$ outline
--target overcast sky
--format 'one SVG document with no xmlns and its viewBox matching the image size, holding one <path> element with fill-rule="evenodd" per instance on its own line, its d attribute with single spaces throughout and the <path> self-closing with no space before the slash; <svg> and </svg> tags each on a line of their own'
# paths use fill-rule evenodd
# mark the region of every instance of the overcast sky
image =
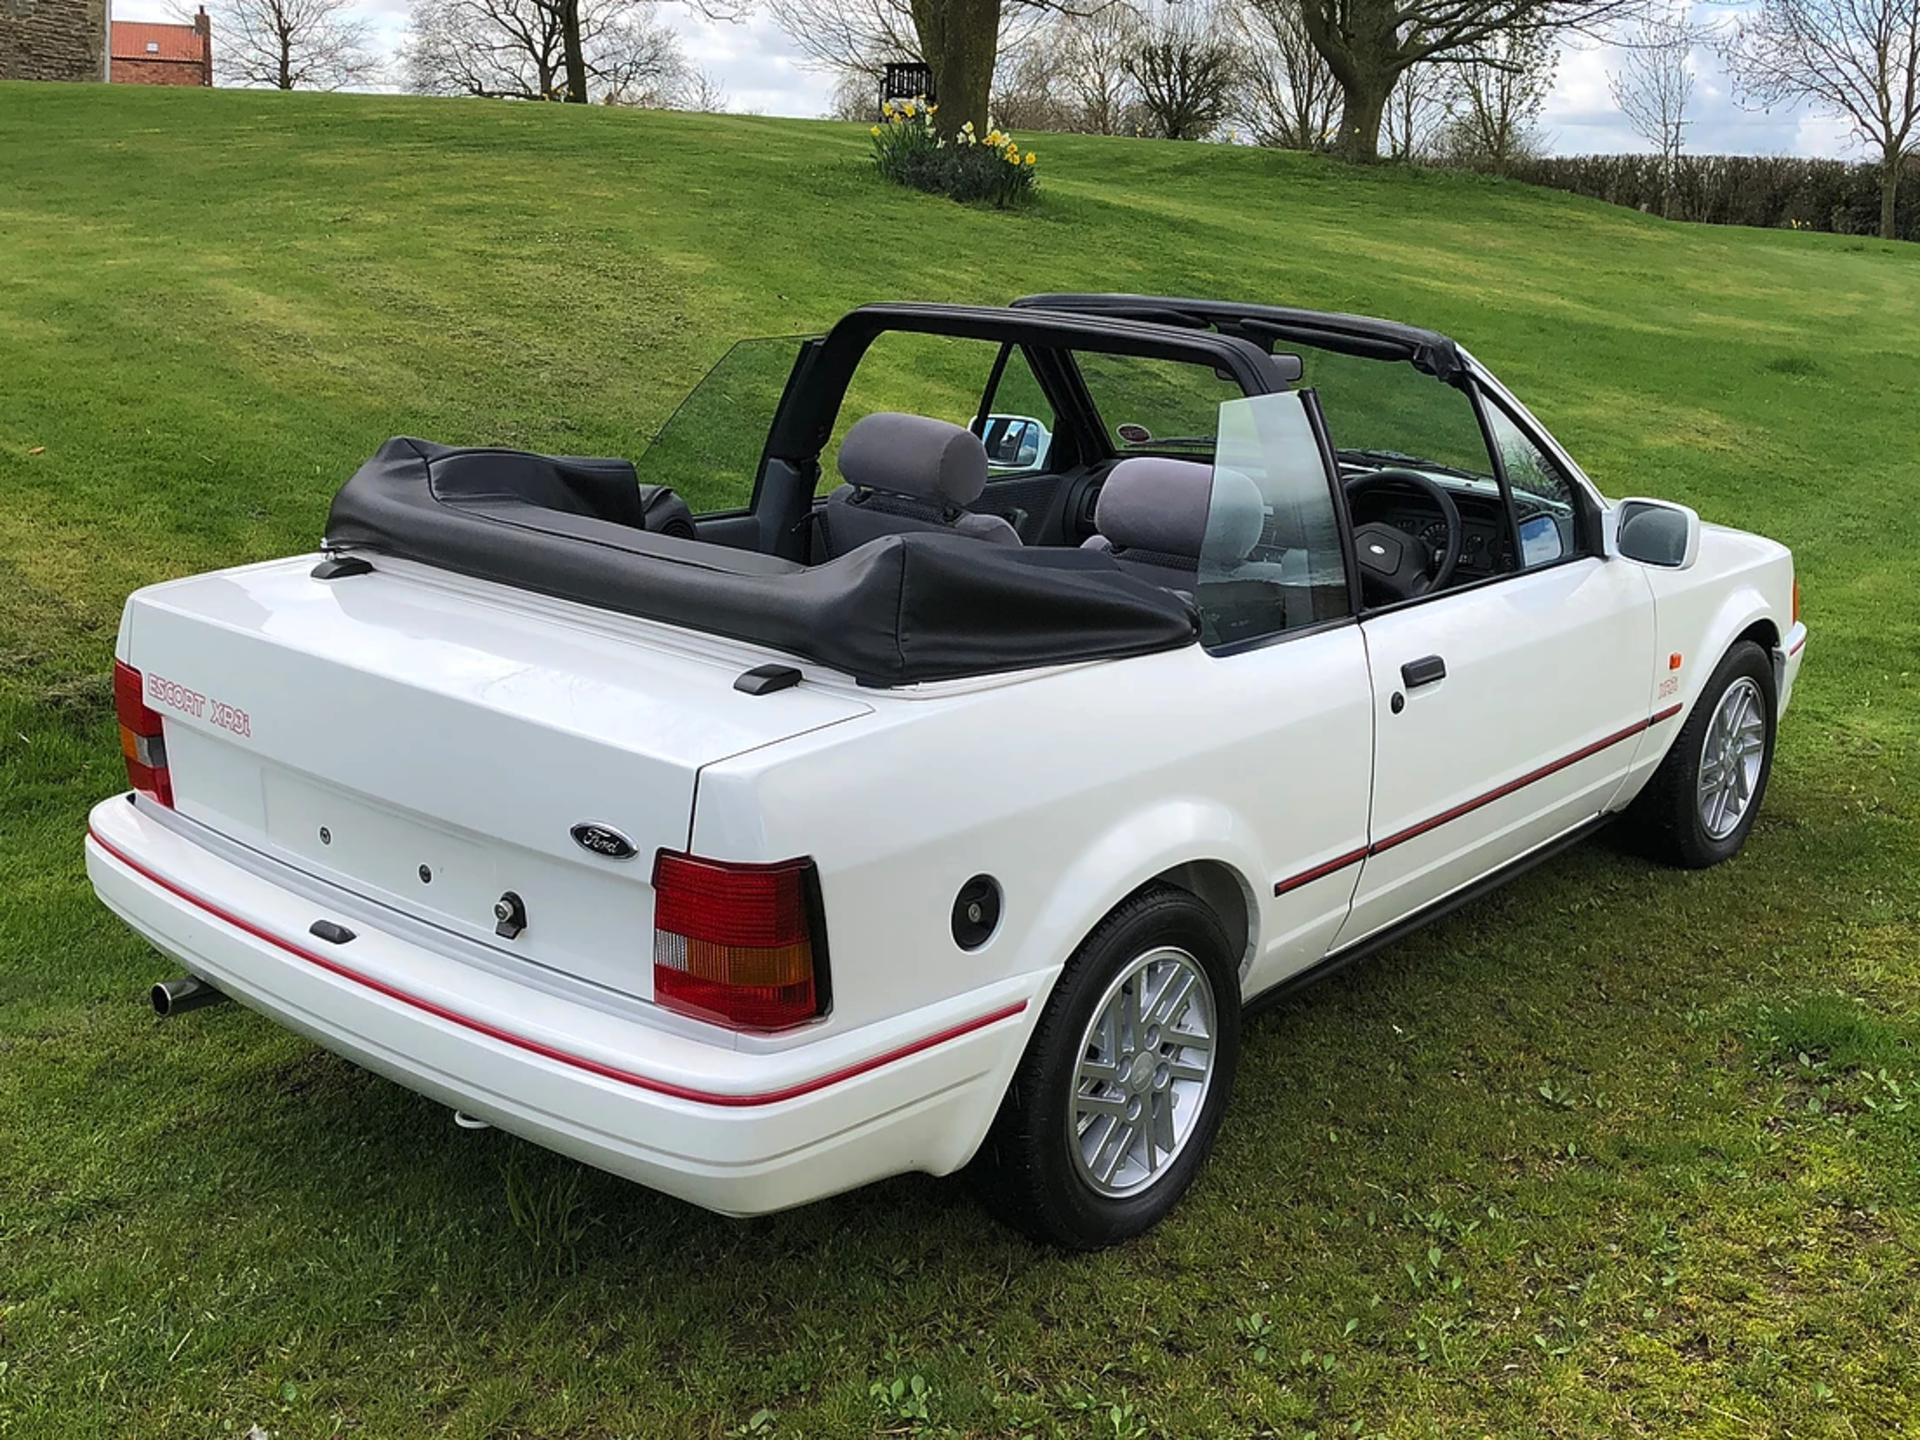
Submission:
<svg viewBox="0 0 1920 1440">
<path fill-rule="evenodd" d="M 688 57 L 723 84 L 730 109 L 780 116 L 811 117 L 824 113 L 830 88 L 828 77 L 801 66 L 787 37 L 763 19 L 737 24 L 709 20 L 671 0 L 663 0 L 658 12 L 681 33 Z M 1732 101 L 1725 79 L 1710 53 L 1694 53 L 1697 75 L 1687 147 L 1697 153 L 1858 155 L 1843 124 L 1801 113 L 1760 114 L 1743 110 Z M 1557 153 L 1602 153 L 1647 149 L 1626 126 L 1608 95 L 1607 72 L 1618 64 L 1614 51 L 1593 47 L 1563 53 L 1542 123 L 1550 149 Z M 404 36 L 409 0 L 358 0 L 355 11 L 373 25 L 383 46 L 390 52 Z M 173 20 L 167 0 L 115 0 L 114 16 L 126 20 Z"/>
</svg>

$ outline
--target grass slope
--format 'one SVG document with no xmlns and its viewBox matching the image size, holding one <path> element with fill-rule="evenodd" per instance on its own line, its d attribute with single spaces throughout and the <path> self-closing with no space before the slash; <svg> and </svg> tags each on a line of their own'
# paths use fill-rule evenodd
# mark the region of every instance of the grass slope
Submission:
<svg viewBox="0 0 1920 1440">
<path fill-rule="evenodd" d="M 1634 213 L 1469 177 L 1346 170 L 1316 159 L 1220 148 L 1059 137 L 1041 144 L 1045 206 L 1014 217 L 877 188 L 856 127 L 449 102 L 0 85 L 0 1436 L 523 1435 L 927 1434 L 1884 1436 L 1920 1426 L 1920 1107 L 1911 1107 L 1920 1025 L 1914 445 L 1920 390 L 1920 246 L 1661 224 Z M 590 453 L 632 453 L 733 337 L 819 328 L 856 301 L 900 297 L 988 301 L 1050 287 L 1198 292 L 1385 313 L 1451 330 L 1511 381 L 1611 493 L 1662 493 L 1795 546 L 1814 640 L 1763 819 L 1741 861 L 1707 874 L 1670 874 L 1593 844 L 1254 1025 L 1221 1150 L 1182 1212 L 1151 1238 L 1095 1259 L 1059 1259 L 994 1228 L 955 1183 L 911 1178 L 760 1223 L 720 1220 L 498 1136 L 456 1133 L 444 1112 L 232 1007 L 158 1027 L 137 1002 L 165 965 L 93 902 L 78 861 L 85 808 L 121 785 L 105 672 L 122 595 L 140 582 L 312 546 L 332 488 L 390 432 Z"/>
</svg>

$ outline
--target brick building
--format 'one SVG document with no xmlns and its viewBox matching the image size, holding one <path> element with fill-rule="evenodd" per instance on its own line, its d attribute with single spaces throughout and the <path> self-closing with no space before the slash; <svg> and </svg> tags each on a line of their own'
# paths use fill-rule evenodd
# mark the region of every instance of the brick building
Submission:
<svg viewBox="0 0 1920 1440">
<path fill-rule="evenodd" d="M 107 78 L 107 0 L 0 0 L 0 80 L 85 81 Z"/>
<path fill-rule="evenodd" d="M 210 20 L 202 6 L 190 25 L 129 22 L 115 22 L 111 27 L 111 83 L 210 87 L 213 83 Z"/>
</svg>

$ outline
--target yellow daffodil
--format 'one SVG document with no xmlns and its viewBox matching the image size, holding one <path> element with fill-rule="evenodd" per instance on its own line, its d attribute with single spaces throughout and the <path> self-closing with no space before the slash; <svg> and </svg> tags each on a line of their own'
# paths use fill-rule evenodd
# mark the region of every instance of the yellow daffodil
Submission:
<svg viewBox="0 0 1920 1440">
<path fill-rule="evenodd" d="M 910 101 L 904 105 L 904 113 L 908 118 L 912 118 L 915 113 L 915 107 Z"/>
<path fill-rule="evenodd" d="M 937 104 L 928 104 L 926 108 L 929 115 L 936 113 L 938 108 Z"/>
<path fill-rule="evenodd" d="M 878 137 L 881 133 L 881 128 L 877 123 L 870 128 L 871 135 Z"/>
<path fill-rule="evenodd" d="M 1025 163 L 1029 166 L 1035 165 L 1036 161 L 1036 155 L 1032 152 L 1027 152 Z"/>
</svg>

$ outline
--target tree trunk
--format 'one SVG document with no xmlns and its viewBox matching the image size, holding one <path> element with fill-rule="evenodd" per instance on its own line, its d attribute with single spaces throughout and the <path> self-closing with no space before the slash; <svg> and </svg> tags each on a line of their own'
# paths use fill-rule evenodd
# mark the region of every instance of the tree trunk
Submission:
<svg viewBox="0 0 1920 1440">
<path fill-rule="evenodd" d="M 1328 0 L 1304 0 L 1300 15 L 1308 38 L 1328 66 L 1342 94 L 1342 118 L 1336 142 L 1337 153 L 1346 160 L 1361 163 L 1377 162 L 1383 117 L 1395 84 L 1408 63 L 1398 33 L 1400 21 L 1394 0 L 1348 0 L 1337 7 Z"/>
<path fill-rule="evenodd" d="M 988 107 L 997 47 L 1002 0 L 912 0 L 911 11 L 923 60 L 931 67 L 938 110 L 934 118 L 940 135 L 951 138 L 970 120 L 977 133 L 984 135 L 989 127 Z"/>
<path fill-rule="evenodd" d="M 1337 150 L 1341 158 L 1356 163 L 1372 163 L 1379 159 L 1379 139 L 1384 113 L 1392 82 L 1379 83 L 1363 73 L 1355 72 L 1350 78 L 1342 78 L 1343 113 L 1337 141 Z"/>
<path fill-rule="evenodd" d="M 1880 238 L 1890 240 L 1896 238 L 1896 206 L 1902 161 L 1898 153 L 1883 161 L 1882 169 Z"/>
<path fill-rule="evenodd" d="M 587 75 L 582 48 L 579 0 L 563 0 L 561 8 L 561 21 L 567 83 L 566 102 L 584 104 L 589 101 Z"/>
</svg>

